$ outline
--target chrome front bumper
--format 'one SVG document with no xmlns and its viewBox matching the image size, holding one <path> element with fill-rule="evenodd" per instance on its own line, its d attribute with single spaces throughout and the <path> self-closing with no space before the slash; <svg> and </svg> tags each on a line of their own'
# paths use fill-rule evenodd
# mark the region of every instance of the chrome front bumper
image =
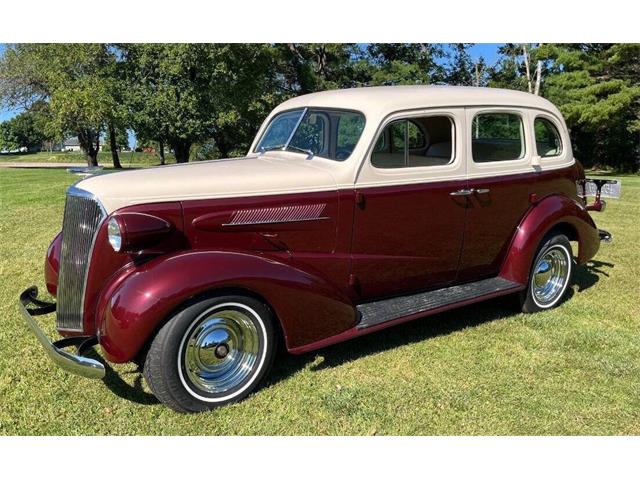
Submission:
<svg viewBox="0 0 640 480">
<path fill-rule="evenodd" d="M 82 356 L 83 352 L 97 343 L 96 337 L 83 336 L 64 338 L 55 342 L 51 342 L 40 328 L 38 324 L 33 317 L 54 312 L 56 308 L 55 304 L 37 299 L 38 291 L 34 285 L 23 292 L 20 296 L 19 306 L 27 324 L 43 347 L 52 361 L 61 368 L 71 373 L 89 378 L 100 379 L 105 376 L 105 366 L 96 360 Z M 74 345 L 77 349 L 77 356 L 62 349 Z"/>
</svg>

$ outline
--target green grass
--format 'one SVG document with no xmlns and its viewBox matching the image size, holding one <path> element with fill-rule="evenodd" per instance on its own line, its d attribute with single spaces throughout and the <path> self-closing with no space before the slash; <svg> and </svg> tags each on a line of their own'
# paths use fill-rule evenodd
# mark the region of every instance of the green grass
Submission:
<svg viewBox="0 0 640 480">
<path fill-rule="evenodd" d="M 86 164 L 86 156 L 80 152 L 35 152 L 37 153 L 13 154 L 0 154 L 0 163 L 16 163 L 23 162 L 28 163 L 32 162 L 43 163 L 71 163 Z M 142 166 L 159 165 L 160 161 L 159 157 L 155 154 L 142 152 L 122 152 L 119 156 L 121 163 L 125 166 L 133 165 L 136 166 Z M 103 165 L 107 166 L 112 165 L 111 152 L 99 152 L 98 157 L 98 162 Z M 166 154 L 166 163 L 175 163 L 175 159 L 172 154 Z"/>
<path fill-rule="evenodd" d="M 0 169 L 1 286 L 0 297 L 0 434 L 406 434 L 640 434 L 640 207 L 640 176 L 624 177 L 622 200 L 610 201 L 607 212 L 593 214 L 599 225 L 615 234 L 615 243 L 602 246 L 592 267 L 578 269 L 571 299 L 553 311 L 532 315 L 515 314 L 506 300 L 496 300 L 434 316 L 302 356 L 279 355 L 268 385 L 241 403 L 196 416 L 177 414 L 154 402 L 141 378 L 132 365 L 115 366 L 118 376 L 111 374 L 105 383 L 69 375 L 51 364 L 25 325 L 15 305 L 20 291 L 34 283 L 44 292 L 42 265 L 47 246 L 61 225 L 65 188 L 78 178 L 63 171 Z M 40 318 L 50 336 L 54 337 L 53 316 Z"/>
</svg>

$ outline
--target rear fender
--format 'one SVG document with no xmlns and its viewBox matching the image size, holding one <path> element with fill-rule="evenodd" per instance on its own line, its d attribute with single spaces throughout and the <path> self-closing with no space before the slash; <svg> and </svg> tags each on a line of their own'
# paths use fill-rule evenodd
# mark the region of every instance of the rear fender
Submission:
<svg viewBox="0 0 640 480">
<path fill-rule="evenodd" d="M 319 277 L 266 256 L 239 252 L 207 251 L 193 251 L 154 259 L 142 265 L 126 267 L 114 276 L 100 297 L 97 320 L 100 343 L 107 359 L 116 363 L 131 361 L 153 334 L 180 306 L 193 297 L 220 289 L 242 290 L 264 299 L 274 311 L 280 322 L 288 350 L 343 332 L 356 324 L 355 308 L 344 294 Z"/>
<path fill-rule="evenodd" d="M 500 276 L 523 285 L 527 283 L 534 256 L 540 243 L 546 234 L 555 228 L 570 234 L 570 239 L 577 240 L 579 244 L 577 262 L 582 264 L 594 257 L 598 250 L 600 242 L 596 226 L 586 209 L 576 201 L 564 195 L 550 195 L 536 203 L 527 212 L 517 228 L 501 268 Z"/>
</svg>

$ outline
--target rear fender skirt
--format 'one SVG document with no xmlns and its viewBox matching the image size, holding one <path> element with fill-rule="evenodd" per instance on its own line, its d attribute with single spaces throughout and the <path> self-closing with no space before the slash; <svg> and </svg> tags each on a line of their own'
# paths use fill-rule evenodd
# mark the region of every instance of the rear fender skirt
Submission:
<svg viewBox="0 0 640 480">
<path fill-rule="evenodd" d="M 573 199 L 563 195 L 550 195 L 535 203 L 527 212 L 517 228 L 500 270 L 500 276 L 511 281 L 523 284 L 527 283 L 532 261 L 538 247 L 545 235 L 555 227 L 561 224 L 569 224 L 576 233 L 579 246 L 577 262 L 582 264 L 594 257 L 598 250 L 600 244 L 597 229 L 592 219 L 583 206 Z"/>
<path fill-rule="evenodd" d="M 112 277 L 109 286 L 103 290 L 99 303 L 97 320 L 99 340 L 106 358 L 110 361 L 120 363 L 131 361 L 158 328 L 184 303 L 195 296 L 220 289 L 240 289 L 261 297 L 271 306 L 280 322 L 288 350 L 343 332 L 357 323 L 355 307 L 344 294 L 319 277 L 266 256 L 251 253 L 220 251 L 193 251 L 169 256 L 162 256 L 136 267 L 125 268 Z"/>
</svg>

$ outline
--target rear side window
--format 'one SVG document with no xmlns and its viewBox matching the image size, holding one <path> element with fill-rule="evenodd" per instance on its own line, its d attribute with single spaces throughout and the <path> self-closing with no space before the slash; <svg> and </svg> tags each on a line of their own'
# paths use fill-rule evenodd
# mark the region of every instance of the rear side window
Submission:
<svg viewBox="0 0 640 480">
<path fill-rule="evenodd" d="M 482 113 L 475 116 L 472 125 L 472 147 L 473 161 L 477 163 L 516 160 L 524 157 L 525 151 L 523 122 L 521 116 L 516 113 Z"/>
<path fill-rule="evenodd" d="M 453 154 L 454 124 L 448 116 L 432 116 L 398 120 L 387 125 L 378 138 L 371 157 L 372 164 L 378 168 L 404 168 L 447 165 L 453 160 Z"/>
<path fill-rule="evenodd" d="M 560 155 L 562 152 L 562 144 L 559 132 L 553 123 L 549 120 L 541 117 L 537 117 L 534 122 L 534 126 L 537 154 L 541 157 L 551 157 Z"/>
</svg>

